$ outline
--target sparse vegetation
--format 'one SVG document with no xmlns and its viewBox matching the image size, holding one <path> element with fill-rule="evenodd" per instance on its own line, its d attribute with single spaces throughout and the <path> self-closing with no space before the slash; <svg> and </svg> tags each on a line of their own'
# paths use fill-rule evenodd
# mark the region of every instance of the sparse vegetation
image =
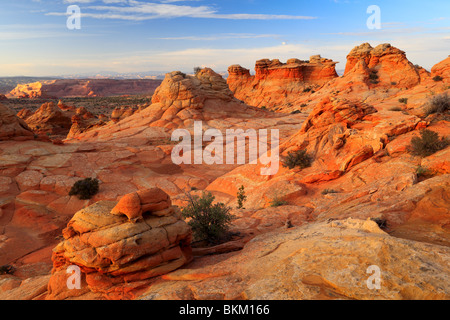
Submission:
<svg viewBox="0 0 450 320">
<path fill-rule="evenodd" d="M 435 176 L 436 173 L 432 170 L 426 167 L 419 165 L 416 170 L 417 179 L 420 181 L 422 181 L 430 178 L 434 176 Z"/>
<path fill-rule="evenodd" d="M 311 166 L 313 160 L 311 156 L 307 154 L 306 150 L 300 150 L 293 152 L 289 152 L 287 156 L 283 161 L 282 165 L 287 168 L 292 169 L 296 167 L 303 169 Z"/>
<path fill-rule="evenodd" d="M 15 272 L 15 268 L 13 266 L 9 265 L 2 265 L 4 266 L 0 266 L 0 275 L 14 274 L 13 273 Z"/>
<path fill-rule="evenodd" d="M 196 66 L 198 67 L 194 67 L 194 74 L 197 75 L 202 69 L 203 68 Z"/>
<path fill-rule="evenodd" d="M 323 195 L 338 193 L 340 192 L 333 189 L 325 189 L 320 193 Z"/>
<path fill-rule="evenodd" d="M 421 136 L 412 138 L 411 143 L 410 150 L 412 154 L 418 156 L 422 157 L 426 157 L 431 155 L 447 147 L 449 143 L 447 139 L 439 137 L 438 133 L 427 129 L 423 129 L 420 133 Z"/>
<path fill-rule="evenodd" d="M 81 200 L 88 200 L 90 199 L 98 193 L 99 189 L 99 179 L 87 178 L 86 179 L 78 181 L 74 184 L 69 193 L 70 196 L 76 196 Z"/>
<path fill-rule="evenodd" d="M 243 185 L 239 188 L 239 189 L 237 193 L 237 200 L 238 204 L 237 208 L 239 209 L 243 209 L 244 203 L 247 199 L 247 196 L 245 194 L 245 189 Z"/>
<path fill-rule="evenodd" d="M 291 114 L 299 114 L 302 112 L 299 110 L 294 110 L 296 111 L 292 111 Z"/>
<path fill-rule="evenodd" d="M 377 71 L 372 71 L 369 75 L 369 82 L 373 84 L 378 84 L 379 82 L 379 77 L 377 73 Z"/>
<path fill-rule="evenodd" d="M 386 229 L 387 227 L 387 220 L 382 218 L 371 218 L 372 221 L 376 222 L 380 229 Z"/>
<path fill-rule="evenodd" d="M 406 105 L 408 102 L 408 98 L 401 98 L 398 100 L 401 104 L 402 103 Z"/>
<path fill-rule="evenodd" d="M 310 87 L 308 87 L 304 89 L 303 92 L 303 93 L 307 93 L 312 91 L 312 88 Z"/>
<path fill-rule="evenodd" d="M 435 82 L 439 82 L 443 80 L 443 77 L 442 77 L 438 75 L 436 75 L 436 76 L 432 78 Z"/>
<path fill-rule="evenodd" d="M 278 207 L 286 205 L 288 205 L 288 202 L 278 197 L 276 197 L 270 202 L 270 206 L 273 207 Z"/>
<path fill-rule="evenodd" d="M 433 96 L 430 100 L 427 107 L 426 108 L 425 113 L 426 111 L 426 115 L 428 115 L 436 113 L 440 113 L 449 112 L 450 110 L 450 98 L 448 94 L 447 93 L 443 93 L 443 94 Z"/>
<path fill-rule="evenodd" d="M 222 203 L 213 204 L 215 197 L 209 192 L 203 192 L 202 197 L 187 195 L 189 199 L 189 204 L 182 211 L 183 218 L 190 219 L 188 223 L 192 229 L 195 239 L 201 241 L 205 240 L 212 244 L 220 242 L 226 235 L 232 222 L 235 218 L 230 212 L 231 208 Z"/>
<path fill-rule="evenodd" d="M 388 110 L 392 111 L 402 111 L 404 110 L 400 107 L 393 107 Z"/>
</svg>

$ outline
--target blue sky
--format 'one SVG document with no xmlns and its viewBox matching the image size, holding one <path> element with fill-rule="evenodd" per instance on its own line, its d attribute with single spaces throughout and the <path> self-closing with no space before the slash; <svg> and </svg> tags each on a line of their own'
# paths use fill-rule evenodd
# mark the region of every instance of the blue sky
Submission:
<svg viewBox="0 0 450 320">
<path fill-rule="evenodd" d="M 431 0 L 427 2 L 415 0 L 368 1 L 336 0 L 281 0 L 273 1 L 251 0 L 224 0 L 220 1 L 200 0 L 183 1 L 175 0 L 24 0 L 7 1 L 2 0 L 0 11 L 0 76 L 15 76 L 20 75 L 45 76 L 104 71 L 129 72 L 152 71 L 191 71 L 196 66 L 208 66 L 217 71 L 225 71 L 230 64 L 237 64 L 252 69 L 256 60 L 264 58 L 286 60 L 290 58 L 308 59 L 312 55 L 318 54 L 340 62 L 336 69 L 345 69 L 346 54 L 355 46 L 368 41 L 374 46 L 387 42 L 405 51 L 410 60 L 429 69 L 450 54 L 450 0 Z M 66 25 L 67 9 L 71 5 L 78 5 L 81 10 L 81 30 L 69 30 Z M 371 5 L 378 5 L 381 10 L 381 30 L 370 30 L 366 23 L 369 16 L 366 9 Z"/>
</svg>

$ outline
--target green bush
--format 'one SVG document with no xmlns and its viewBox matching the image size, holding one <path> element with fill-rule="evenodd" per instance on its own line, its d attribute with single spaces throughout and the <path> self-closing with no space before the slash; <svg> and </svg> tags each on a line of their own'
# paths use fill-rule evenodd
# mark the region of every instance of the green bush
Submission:
<svg viewBox="0 0 450 320">
<path fill-rule="evenodd" d="M 370 73 L 369 78 L 371 80 L 378 80 L 379 78 L 379 77 L 377 73 L 377 72 L 374 71 Z"/>
<path fill-rule="evenodd" d="M 203 69 L 201 67 L 194 67 L 194 74 L 196 75 Z"/>
<path fill-rule="evenodd" d="M 302 169 L 306 168 L 311 166 L 313 160 L 311 156 L 307 154 L 306 150 L 300 150 L 293 152 L 289 152 L 287 156 L 283 161 L 282 165 L 287 168 L 292 169 L 296 167 L 300 167 Z"/>
<path fill-rule="evenodd" d="M 270 206 L 273 207 L 277 207 L 281 206 L 288 205 L 288 202 L 279 198 L 280 197 L 276 197 L 270 202 Z"/>
<path fill-rule="evenodd" d="M 420 180 L 424 180 L 432 177 L 436 175 L 436 173 L 428 168 L 420 165 L 420 166 L 417 167 L 416 172 L 417 178 Z"/>
<path fill-rule="evenodd" d="M 237 195 L 238 209 L 242 209 L 245 201 L 246 201 L 247 197 L 245 194 L 244 186 L 242 185 L 239 189 Z"/>
<path fill-rule="evenodd" d="M 339 192 L 333 189 L 325 189 L 321 192 L 322 194 L 323 195 L 336 193 L 340 193 Z"/>
<path fill-rule="evenodd" d="M 220 242 L 227 233 L 232 222 L 236 217 L 229 213 L 231 209 L 222 203 L 213 204 L 215 197 L 209 192 L 203 192 L 202 197 L 187 194 L 190 203 L 182 211 L 182 215 L 185 219 L 189 218 L 191 220 L 188 223 L 192 229 L 195 239 L 200 241 L 205 240 L 212 244 Z"/>
<path fill-rule="evenodd" d="M 427 116 L 428 115 L 436 113 L 442 113 L 450 111 L 450 98 L 447 93 L 445 93 L 438 95 L 434 96 L 431 98 L 425 111 Z"/>
<path fill-rule="evenodd" d="M 426 157 L 431 155 L 435 153 L 440 150 L 444 149 L 449 143 L 447 139 L 439 137 L 438 133 L 427 129 L 425 129 L 420 132 L 421 137 L 412 137 L 410 149 L 412 154 L 417 156 Z"/>
<path fill-rule="evenodd" d="M 437 74 L 434 78 L 433 76 L 433 80 L 436 82 L 442 81 L 443 79 L 444 78 L 438 75 Z"/>
<path fill-rule="evenodd" d="M 98 179 L 86 178 L 88 179 L 81 180 L 76 182 L 71 189 L 69 193 L 70 196 L 77 196 L 81 200 L 88 200 L 90 199 L 98 193 L 99 189 L 99 181 Z"/>
<path fill-rule="evenodd" d="M 14 274 L 15 270 L 15 268 L 13 266 L 9 265 L 2 265 L 4 266 L 0 266 L 0 275 Z"/>
</svg>

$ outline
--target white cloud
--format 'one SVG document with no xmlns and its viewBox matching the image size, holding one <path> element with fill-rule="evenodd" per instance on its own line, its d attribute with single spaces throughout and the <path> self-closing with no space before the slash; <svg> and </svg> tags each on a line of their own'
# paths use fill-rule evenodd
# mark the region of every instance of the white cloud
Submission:
<svg viewBox="0 0 450 320">
<path fill-rule="evenodd" d="M 148 38 L 154 40 L 179 40 L 202 41 L 211 41 L 231 39 L 249 39 L 272 38 L 279 38 L 281 35 L 271 34 L 248 34 L 244 33 L 240 34 L 234 33 L 227 34 L 223 34 L 206 36 L 186 36 L 170 37 Z"/>
<path fill-rule="evenodd" d="M 289 15 L 258 14 L 244 13 L 239 13 L 223 14 L 213 7 L 204 5 L 197 6 L 172 4 L 181 1 L 177 0 L 164 0 L 160 2 L 144 2 L 133 0 L 103 0 L 104 5 L 89 6 L 85 9 L 96 11 L 99 13 L 86 12 L 82 11 L 82 16 L 87 17 L 101 19 L 115 19 L 140 21 L 161 18 L 174 18 L 185 17 L 198 18 L 221 19 L 244 20 L 307 20 L 316 19 L 316 17 L 307 16 Z M 96 0 L 63 0 L 67 3 L 92 3 Z M 65 13 L 51 12 L 46 15 L 65 15 Z M 115 6 L 110 4 L 122 4 L 119 6 Z"/>
</svg>

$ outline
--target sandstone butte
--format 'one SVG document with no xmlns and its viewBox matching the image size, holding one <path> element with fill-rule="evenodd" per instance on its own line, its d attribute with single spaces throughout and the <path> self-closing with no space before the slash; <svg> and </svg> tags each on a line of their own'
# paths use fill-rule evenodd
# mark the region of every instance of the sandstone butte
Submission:
<svg viewBox="0 0 450 320">
<path fill-rule="evenodd" d="M 411 64 L 402 51 L 389 45 L 372 46 L 364 44 L 350 51 L 344 76 L 333 75 L 334 62 L 317 58 L 307 62 L 292 60 L 285 64 L 268 60 L 258 63 L 258 78 L 237 66 L 232 66 L 228 83 L 211 69 L 204 68 L 194 76 L 176 72 L 169 73 L 154 94 L 151 105 L 122 117 L 127 110 L 117 110 L 115 120 L 77 131 L 73 129 L 62 145 L 40 139 L 24 120 L 32 116 L 23 112 L 20 119 L 4 106 L 0 108 L 0 266 L 11 265 L 12 271 L 0 276 L 0 299 L 151 299 L 450 299 L 450 147 L 426 157 L 413 156 L 408 150 L 412 140 L 424 127 L 448 138 L 450 131 L 448 113 L 426 115 L 431 95 L 449 94 L 449 58 L 437 63 L 430 72 Z M 202 120 L 204 129 L 279 129 L 281 158 L 293 151 L 306 150 L 313 159 L 311 167 L 289 169 L 282 166 L 275 176 L 260 176 L 261 164 L 230 165 L 174 165 L 170 156 L 174 144 L 169 138 L 174 129 L 193 130 L 194 121 Z M 193 244 L 191 231 L 180 215 L 180 208 L 186 204 L 185 192 L 200 195 L 204 189 L 229 206 L 236 217 L 230 230 L 234 236 L 231 240 L 213 247 L 198 247 Z M 67 195 L 74 182 L 87 177 L 100 179 L 100 191 L 90 201 Z M 90 119 L 89 111 L 59 104 L 58 109 L 70 113 L 80 127 Z M 367 287 L 368 267 L 377 265 L 382 273 L 380 290 L 372 290 Z M 74 265 L 81 269 L 81 289 L 67 289 L 68 267 Z M 262 109 L 257 95 L 282 103 L 278 112 Z M 236 209 L 236 194 L 243 184 L 247 197 L 244 209 Z M 274 200 L 283 201 L 281 206 L 271 206 Z M 429 170 L 427 175 L 420 174 L 420 168 Z M 239 98 L 238 90 L 248 98 Z M 54 105 L 42 109 L 55 110 Z M 301 108 L 296 103 L 308 104 Z"/>
</svg>

